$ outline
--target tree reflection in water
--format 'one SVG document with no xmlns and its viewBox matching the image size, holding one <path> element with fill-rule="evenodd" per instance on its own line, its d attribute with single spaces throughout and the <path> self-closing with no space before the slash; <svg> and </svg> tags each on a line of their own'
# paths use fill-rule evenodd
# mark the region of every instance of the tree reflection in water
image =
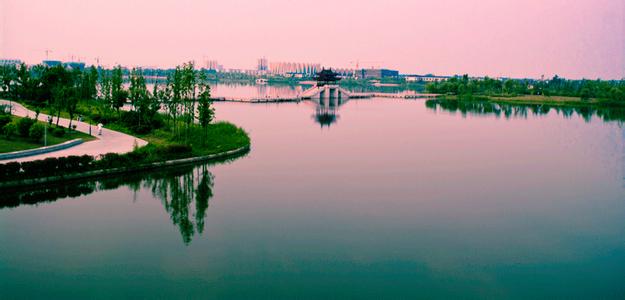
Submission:
<svg viewBox="0 0 625 300">
<path fill-rule="evenodd" d="M 179 228 L 184 243 L 187 244 L 191 241 L 196 232 L 200 234 L 204 231 L 204 221 L 209 204 L 209 200 L 213 195 L 212 191 L 214 176 L 205 168 L 199 168 L 180 176 L 174 176 L 163 179 L 146 181 L 145 185 L 151 189 L 154 196 L 161 200 L 165 209 L 170 215 L 173 224 Z M 195 200 L 194 221 L 191 217 L 191 203 Z"/>
<path fill-rule="evenodd" d="M 185 244 L 189 244 L 196 233 L 201 234 L 204 230 L 206 214 L 209 206 L 209 201 L 213 196 L 214 175 L 208 170 L 209 165 L 196 166 L 198 167 L 189 166 L 161 171 L 149 172 L 143 172 L 112 178 L 106 178 L 45 187 L 31 190 L 19 191 L 3 191 L 0 195 L 0 209 L 16 207 L 23 205 L 36 205 L 42 203 L 55 201 L 64 198 L 72 198 L 90 194 L 98 191 L 111 190 L 125 186 L 137 193 L 142 187 L 150 190 L 155 197 L 160 199 L 172 222 L 179 230 Z"/>
<path fill-rule="evenodd" d="M 527 118 L 529 113 L 539 116 L 549 114 L 552 110 L 566 118 L 569 118 L 576 114 L 581 117 L 587 122 L 591 122 L 593 115 L 605 121 L 616 121 L 621 122 L 625 121 L 625 108 L 619 107 L 583 106 L 567 107 L 538 104 L 517 105 L 511 104 L 494 103 L 487 101 L 462 101 L 439 99 L 426 100 L 426 107 L 432 110 L 436 111 L 440 110 L 454 113 L 459 112 L 464 116 L 468 114 L 479 115 L 493 115 L 497 117 L 514 118 Z"/>
</svg>

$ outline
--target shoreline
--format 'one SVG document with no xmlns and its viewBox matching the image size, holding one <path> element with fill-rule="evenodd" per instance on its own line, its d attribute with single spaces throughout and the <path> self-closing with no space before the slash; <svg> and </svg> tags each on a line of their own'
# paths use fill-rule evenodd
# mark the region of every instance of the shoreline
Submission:
<svg viewBox="0 0 625 300">
<path fill-rule="evenodd" d="M 168 168 L 172 167 L 192 164 L 200 162 L 205 162 L 242 156 L 248 153 L 251 148 L 250 144 L 235 149 L 209 155 L 170 160 L 165 161 L 148 163 L 136 166 L 115 168 L 95 170 L 58 176 L 42 177 L 0 182 L 0 190 L 9 188 L 26 189 L 35 185 L 49 185 L 63 182 L 74 181 L 83 179 L 103 177 L 131 172 L 146 170 L 150 170 L 158 168 Z"/>
<path fill-rule="evenodd" d="M 621 108 L 625 109 L 625 105 L 607 100 L 589 99 L 591 100 L 580 100 L 582 98 L 561 96 L 530 96 L 526 95 L 522 96 L 507 97 L 499 96 L 473 95 L 471 99 L 461 99 L 456 95 L 444 95 L 440 94 L 433 99 L 437 100 L 467 102 L 476 102 L 483 101 L 501 104 L 522 105 L 545 105 L 555 107 L 590 107 L 613 108 L 617 109 Z"/>
</svg>

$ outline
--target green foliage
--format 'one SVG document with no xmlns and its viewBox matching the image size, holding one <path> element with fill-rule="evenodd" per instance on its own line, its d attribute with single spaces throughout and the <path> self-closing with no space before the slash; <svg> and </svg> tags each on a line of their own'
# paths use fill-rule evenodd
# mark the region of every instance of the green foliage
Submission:
<svg viewBox="0 0 625 300">
<path fill-rule="evenodd" d="M 21 164 L 17 162 L 11 162 L 4 164 L 0 164 L 0 180 L 5 180 L 13 178 L 17 178 L 20 174 L 21 166 Z"/>
<path fill-rule="evenodd" d="M 17 121 L 17 133 L 22 137 L 28 137 L 29 135 L 31 126 L 35 123 L 35 120 L 27 117 L 26 118 L 22 118 Z"/>
<path fill-rule="evenodd" d="M 65 134 L 65 130 L 61 127 L 55 127 L 55 128 L 51 130 L 51 134 L 56 137 L 63 137 Z"/>
<path fill-rule="evenodd" d="M 12 121 L 12 119 L 10 115 L 0 115 L 0 128 L 3 128 L 4 126 Z"/>
<path fill-rule="evenodd" d="M 29 133 L 29 137 L 35 141 L 39 141 L 43 138 L 45 130 L 45 125 L 41 123 L 34 123 L 30 128 Z"/>
<path fill-rule="evenodd" d="M 459 77 L 453 77 L 446 81 L 442 82 L 431 83 L 426 86 L 427 91 L 433 93 L 455 95 L 461 96 L 465 95 L 504 96 L 531 95 L 578 97 L 585 101 L 596 99 L 610 100 L 615 102 L 624 101 L 625 87 L 625 81 L 579 80 L 567 80 L 556 76 L 550 80 L 509 79 L 505 80 L 499 80 L 488 78 L 470 78 L 466 75 Z"/>
<path fill-rule="evenodd" d="M 3 133 L 5 137 L 6 138 L 10 140 L 17 132 L 17 125 L 13 122 L 11 122 L 7 124 L 2 128 Z"/>
<path fill-rule="evenodd" d="M 212 120 L 213 120 L 214 116 L 214 110 L 211 106 L 210 95 L 210 85 L 206 84 L 206 80 L 205 73 L 201 73 L 200 77 L 200 81 L 199 90 L 200 88 L 198 111 L 198 120 L 200 124 L 205 129 Z"/>
</svg>

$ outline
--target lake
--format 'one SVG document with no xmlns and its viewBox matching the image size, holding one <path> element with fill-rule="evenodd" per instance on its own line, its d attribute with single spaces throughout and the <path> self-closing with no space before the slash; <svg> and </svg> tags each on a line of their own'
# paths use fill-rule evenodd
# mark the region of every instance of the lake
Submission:
<svg viewBox="0 0 625 300">
<path fill-rule="evenodd" d="M 3 195 L 7 204 L 0 208 L 0 290 L 3 298 L 179 298 L 292 299 L 354 298 L 365 299 L 394 298 L 468 299 L 489 298 L 625 298 L 625 133 L 621 122 L 608 120 L 597 113 L 509 107 L 457 108 L 420 99 L 361 99 L 348 101 L 337 107 L 322 107 L 310 102 L 270 104 L 214 103 L 217 117 L 245 128 L 252 138 L 252 150 L 245 156 L 223 164 L 202 165 L 75 184 L 38 191 Z"/>
</svg>

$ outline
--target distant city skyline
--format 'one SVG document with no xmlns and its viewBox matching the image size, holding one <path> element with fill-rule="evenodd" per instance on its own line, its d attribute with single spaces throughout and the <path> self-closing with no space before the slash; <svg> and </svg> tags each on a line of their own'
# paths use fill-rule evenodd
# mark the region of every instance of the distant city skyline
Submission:
<svg viewBox="0 0 625 300">
<path fill-rule="evenodd" d="M 625 0 L 582 0 L 573 2 L 562 0 L 457 1 L 453 0 L 433 1 L 342 1 L 338 3 L 324 0 L 309 2 L 282 0 L 245 1 L 241 0 L 212 3 L 189 0 L 182 5 L 177 1 L 146 1 L 96 0 L 90 1 L 68 0 L 48 1 L 26 0 L 0 0 L 0 58 L 17 58 L 31 64 L 46 59 L 46 49 L 50 59 L 82 61 L 94 65 L 98 58 L 103 65 L 170 67 L 193 59 L 200 66 L 208 59 L 227 68 L 256 69 L 259 58 L 266 57 L 268 61 L 312 63 L 338 68 L 377 67 L 396 69 L 405 74 L 435 74 L 442 75 L 467 74 L 479 76 L 530 78 L 550 77 L 620 79 L 625 76 Z"/>
</svg>

